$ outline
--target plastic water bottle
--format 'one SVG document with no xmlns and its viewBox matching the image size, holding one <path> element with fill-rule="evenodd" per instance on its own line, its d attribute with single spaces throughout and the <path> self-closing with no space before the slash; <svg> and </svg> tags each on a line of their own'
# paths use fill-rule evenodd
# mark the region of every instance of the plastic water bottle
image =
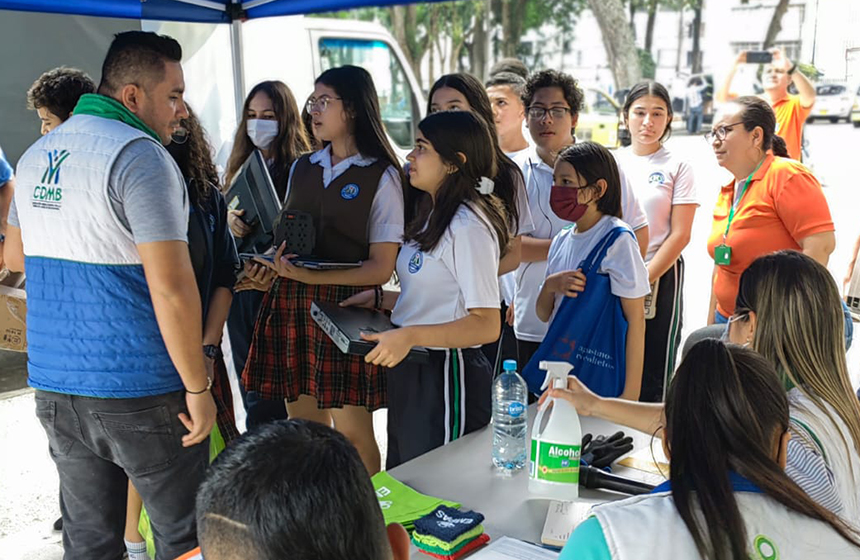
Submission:
<svg viewBox="0 0 860 560">
<path fill-rule="evenodd" d="M 507 473 L 513 473 L 523 468 L 526 462 L 527 428 L 527 384 L 517 372 L 517 363 L 513 360 L 504 360 L 503 371 L 495 380 L 493 386 L 493 463 L 500 470 Z"/>
</svg>

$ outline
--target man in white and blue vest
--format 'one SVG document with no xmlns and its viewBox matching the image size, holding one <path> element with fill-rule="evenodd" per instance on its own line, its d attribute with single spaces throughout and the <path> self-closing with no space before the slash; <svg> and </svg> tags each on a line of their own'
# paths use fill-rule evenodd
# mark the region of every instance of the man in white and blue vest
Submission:
<svg viewBox="0 0 860 560">
<path fill-rule="evenodd" d="M 139 491 L 151 520 L 158 559 L 172 559 L 197 546 L 194 498 L 208 461 L 208 437 L 216 414 L 202 348 L 201 303 L 187 247 L 188 202 L 182 174 L 164 147 L 187 113 L 183 100 L 184 85 L 180 45 L 172 38 L 137 31 L 118 34 L 105 57 L 98 93 L 82 96 L 71 118 L 35 143 L 20 159 L 17 170 L 18 187 L 10 213 L 5 255 L 9 269 L 27 272 L 29 384 L 36 389 L 36 412 L 46 432 L 61 481 L 64 560 L 116 560 L 122 556 L 128 479 Z"/>
</svg>

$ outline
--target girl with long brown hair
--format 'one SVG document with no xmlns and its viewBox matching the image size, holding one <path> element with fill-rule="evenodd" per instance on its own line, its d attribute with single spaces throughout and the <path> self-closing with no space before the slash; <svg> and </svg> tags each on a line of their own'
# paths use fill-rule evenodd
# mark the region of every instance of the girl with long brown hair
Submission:
<svg viewBox="0 0 860 560">
<path fill-rule="evenodd" d="M 242 119 L 237 129 L 231 154 L 229 158 L 223 184 L 225 189 L 229 187 L 239 169 L 254 149 L 260 150 L 264 157 L 280 200 L 284 201 L 290 167 L 299 156 L 311 150 L 308 138 L 295 97 L 286 85 L 279 81 L 264 81 L 253 87 L 246 98 L 243 108 Z M 247 359 L 255 322 L 264 295 L 274 280 L 275 274 L 261 265 L 249 264 L 246 277 L 236 288 L 236 295 L 230 311 L 228 325 L 233 361 L 237 374 L 241 376 Z M 281 402 L 271 403 L 260 400 L 256 394 L 246 394 L 242 395 L 248 413 L 247 425 L 251 427 L 267 420 L 286 417 L 286 412 Z M 241 219 L 243 210 L 229 210 L 228 221 L 233 235 L 238 238 L 248 235 L 252 228 Z M 256 252 L 264 252 L 269 246 L 254 247 Z"/>
</svg>

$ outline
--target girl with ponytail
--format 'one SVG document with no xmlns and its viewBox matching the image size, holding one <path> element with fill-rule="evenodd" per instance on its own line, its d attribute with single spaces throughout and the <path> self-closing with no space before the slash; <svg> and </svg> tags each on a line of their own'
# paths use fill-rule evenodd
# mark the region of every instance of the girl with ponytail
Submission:
<svg viewBox="0 0 860 560">
<path fill-rule="evenodd" d="M 656 488 L 652 494 L 594 507 L 591 517 L 576 529 L 561 555 L 562 560 L 606 559 L 703 558 L 708 560 L 794 558 L 860 558 L 860 533 L 808 496 L 785 472 L 789 437 L 789 401 L 772 364 L 752 350 L 711 339 L 696 344 L 680 366 L 667 394 L 663 447 L 671 462 L 669 481 Z"/>
</svg>

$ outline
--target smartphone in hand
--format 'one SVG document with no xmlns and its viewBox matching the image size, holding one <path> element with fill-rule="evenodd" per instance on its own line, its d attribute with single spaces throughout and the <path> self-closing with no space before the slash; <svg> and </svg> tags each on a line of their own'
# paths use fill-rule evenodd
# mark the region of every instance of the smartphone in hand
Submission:
<svg viewBox="0 0 860 560">
<path fill-rule="evenodd" d="M 769 51 L 746 51 L 746 62 L 753 64 L 768 64 L 772 62 L 773 58 L 773 53 Z"/>
</svg>

